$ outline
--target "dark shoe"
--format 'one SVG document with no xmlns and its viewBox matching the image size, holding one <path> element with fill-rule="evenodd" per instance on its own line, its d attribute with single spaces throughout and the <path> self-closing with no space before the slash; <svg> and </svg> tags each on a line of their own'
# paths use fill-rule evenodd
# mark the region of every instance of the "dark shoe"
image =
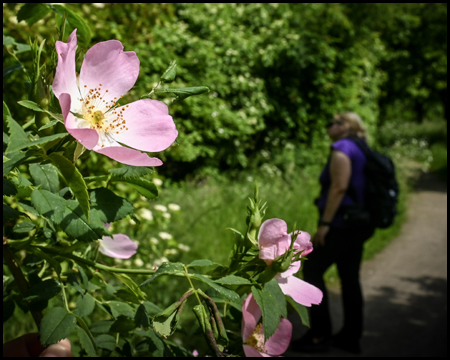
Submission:
<svg viewBox="0 0 450 360">
<path fill-rule="evenodd" d="M 341 333 L 338 333 L 332 337 L 332 346 L 340 349 L 354 354 L 358 354 L 362 352 L 361 351 L 360 343 L 359 339 L 353 339 L 349 337 L 347 337 Z"/>
<path fill-rule="evenodd" d="M 292 351 L 303 352 L 325 352 L 329 351 L 332 342 L 330 337 L 318 337 L 320 338 L 313 337 L 309 332 L 300 339 L 292 342 L 291 341 L 290 348 Z"/>
</svg>

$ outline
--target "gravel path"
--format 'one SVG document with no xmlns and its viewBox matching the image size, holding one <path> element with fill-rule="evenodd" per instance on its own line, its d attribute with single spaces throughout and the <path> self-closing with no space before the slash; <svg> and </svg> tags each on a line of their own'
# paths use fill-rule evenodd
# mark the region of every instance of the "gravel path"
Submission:
<svg viewBox="0 0 450 360">
<path fill-rule="evenodd" d="M 359 356 L 365 357 L 374 356 L 447 356 L 447 185 L 431 174 L 425 174 L 419 181 L 416 188 L 409 201 L 408 218 L 402 229 L 401 235 L 373 259 L 363 263 L 361 273 L 365 302 L 365 329 L 361 343 L 363 351 Z M 342 325 L 342 305 L 338 287 L 329 291 L 335 333 Z M 315 354 L 298 353 L 289 351 L 284 356 L 336 357 L 356 356 L 334 348 L 327 353 Z M 290 318 L 294 325 L 293 339 L 300 338 L 307 329 L 301 324 L 297 315 L 293 314 Z"/>
</svg>

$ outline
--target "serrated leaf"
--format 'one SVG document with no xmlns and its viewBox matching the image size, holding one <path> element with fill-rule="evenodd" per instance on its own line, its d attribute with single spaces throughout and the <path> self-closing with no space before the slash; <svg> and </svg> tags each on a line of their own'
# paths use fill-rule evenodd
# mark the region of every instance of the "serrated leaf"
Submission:
<svg viewBox="0 0 450 360">
<path fill-rule="evenodd" d="M 52 4 L 53 9 L 57 10 L 58 15 L 65 14 L 67 21 L 71 24 L 73 28 L 77 28 L 77 35 L 80 42 L 86 46 L 90 44 L 91 38 L 91 32 L 89 27 L 85 20 L 82 17 L 65 7 L 60 5 Z"/>
<path fill-rule="evenodd" d="M 118 196 L 110 190 L 105 188 L 99 188 L 91 191 L 90 193 L 91 203 L 91 207 L 97 211 L 102 222 L 108 223 L 117 221 L 124 218 L 129 214 L 133 212 L 134 208 L 133 204 L 124 198 Z"/>
<path fill-rule="evenodd" d="M 185 275 L 184 266 L 182 263 L 176 263 L 164 262 L 152 276 L 141 284 L 138 286 L 141 287 L 147 285 L 151 283 L 158 277 L 162 275 Z"/>
<path fill-rule="evenodd" d="M 18 202 L 19 205 L 27 212 L 33 215 L 38 216 L 39 216 L 39 214 L 34 207 L 30 206 L 30 205 L 23 202 Z"/>
<path fill-rule="evenodd" d="M 25 3 L 20 9 L 17 14 L 17 21 L 19 22 L 25 20 L 29 27 L 35 23 L 41 19 L 46 16 L 50 9 L 41 3 Z"/>
<path fill-rule="evenodd" d="M 76 325 L 76 319 L 75 315 L 70 313 L 65 309 L 61 307 L 55 307 L 48 310 L 43 317 L 41 322 L 40 333 L 40 341 L 43 346 L 53 344 L 61 340 L 70 336 L 75 329 Z"/>
<path fill-rule="evenodd" d="M 88 335 L 85 330 L 78 326 L 76 326 L 76 331 L 79 342 L 81 346 L 86 352 L 89 357 L 97 357 L 97 354 L 93 343 L 91 339 Z"/>
<path fill-rule="evenodd" d="M 22 106 L 38 112 L 43 112 L 44 110 L 36 103 L 32 101 L 28 100 L 21 100 L 23 101 L 18 101 L 18 104 Z"/>
<path fill-rule="evenodd" d="M 247 285 L 252 283 L 247 279 L 233 275 L 229 275 L 213 281 L 216 283 L 226 285 Z"/>
<path fill-rule="evenodd" d="M 53 120 L 44 125 L 39 128 L 38 131 L 40 131 L 54 126 L 61 120 Z"/>
<path fill-rule="evenodd" d="M 68 160 L 64 157 L 55 153 L 51 153 L 49 157 L 53 163 L 58 169 L 68 184 L 77 200 L 82 210 L 88 221 L 89 221 L 89 209 L 90 211 L 89 197 L 87 192 L 87 188 L 83 178 L 79 172 L 73 164 Z"/>
<path fill-rule="evenodd" d="M 139 193 L 148 199 L 153 199 L 157 197 L 158 195 L 158 190 L 155 184 L 149 180 L 137 178 L 128 178 L 126 179 L 113 176 L 110 181 L 120 181 L 125 182 L 129 184 L 135 188 Z"/>
<path fill-rule="evenodd" d="M 18 233 L 27 233 L 35 228 L 35 224 L 31 222 L 27 221 L 23 221 L 25 222 L 17 223 L 13 228 L 13 232 Z"/>
<path fill-rule="evenodd" d="M 32 192 L 31 196 L 31 200 L 32 204 L 37 211 L 42 215 L 47 218 L 49 218 L 57 224 L 61 223 L 64 216 L 65 200 L 61 197 L 46 190 L 41 190 L 37 189 Z"/>
<path fill-rule="evenodd" d="M 264 338 L 266 342 L 274 333 L 278 327 L 281 317 L 276 301 L 271 293 L 267 291 L 258 289 L 256 287 L 252 287 L 251 290 L 254 297 L 261 310 L 262 314 L 262 320 L 264 331 Z"/>
<path fill-rule="evenodd" d="M 279 313 L 283 318 L 287 318 L 287 306 L 285 296 L 280 287 L 276 279 L 275 278 L 267 282 L 264 286 L 264 290 L 270 293 L 274 298 L 278 306 L 279 312 Z"/>
<path fill-rule="evenodd" d="M 134 178 L 140 178 L 153 172 L 153 168 L 149 167 L 141 166 L 136 166 L 126 165 L 122 167 L 114 169 L 109 169 L 109 171 L 112 175 L 117 177 L 121 177 L 125 179 Z"/>
<path fill-rule="evenodd" d="M 14 184 L 9 180 L 5 178 L 3 178 L 3 195 L 6 196 L 11 196 L 17 194 L 17 190 Z"/>
<path fill-rule="evenodd" d="M 115 337 L 112 336 L 107 334 L 103 334 L 101 335 L 100 335 L 95 338 L 95 342 L 98 348 L 105 349 L 111 351 L 115 350 L 116 345 L 116 341 Z"/>
<path fill-rule="evenodd" d="M 3 164 L 3 176 L 4 176 L 9 173 L 12 169 L 18 166 L 24 161 L 30 157 L 36 154 L 38 152 L 35 150 L 27 150 L 29 151 L 10 154 L 12 155 L 9 160 L 5 161 Z"/>
<path fill-rule="evenodd" d="M 292 307 L 296 310 L 300 317 L 302 322 L 306 327 L 310 328 L 310 324 L 308 312 L 307 308 L 303 305 L 298 303 L 291 298 L 290 296 L 286 296 L 287 302 L 292 305 Z"/>
<path fill-rule="evenodd" d="M 3 204 L 3 223 L 14 220 L 18 218 L 22 215 L 28 216 L 26 214 L 10 207 L 10 206 Z"/>
<path fill-rule="evenodd" d="M 59 177 L 58 172 L 55 166 L 51 164 L 42 165 L 34 163 L 29 165 L 30 174 L 34 181 L 36 186 L 42 185 L 41 186 L 42 189 L 55 193 L 59 190 Z"/>
<path fill-rule="evenodd" d="M 162 310 L 160 307 L 153 303 L 148 301 L 144 301 L 143 304 L 145 306 L 147 313 L 151 316 L 157 315 L 156 314 L 161 312 Z"/>
<path fill-rule="evenodd" d="M 91 325 L 90 329 L 91 333 L 100 334 L 104 334 L 109 332 L 111 325 L 115 322 L 112 320 L 101 320 L 103 321 L 98 321 Z"/>
<path fill-rule="evenodd" d="M 137 298 L 138 299 L 142 301 L 146 299 L 146 295 L 132 279 L 126 275 L 125 274 L 113 273 L 113 275 L 128 287 L 128 288 Z"/>
<path fill-rule="evenodd" d="M 45 260 L 50 264 L 51 264 L 53 268 L 58 275 L 60 275 L 62 270 L 59 262 L 53 257 L 52 257 L 44 252 L 40 249 L 35 247 L 30 247 L 28 250 L 38 257 Z"/>
<path fill-rule="evenodd" d="M 33 302 L 41 300 L 48 300 L 59 294 L 61 290 L 61 286 L 55 279 L 49 279 L 33 285 L 29 288 L 24 297 L 24 300 Z"/>
<path fill-rule="evenodd" d="M 215 268 L 219 267 L 223 267 L 223 265 L 212 261 L 208 259 L 197 259 L 199 260 L 195 260 L 186 266 L 189 268 L 190 267 L 194 268 L 203 267 L 211 267 Z"/>
<path fill-rule="evenodd" d="M 192 273 L 191 278 L 202 281 L 203 282 L 212 288 L 220 294 L 231 301 L 238 301 L 239 299 L 239 295 L 235 292 L 219 285 L 214 282 L 210 279 L 202 275 L 198 274 L 193 274 Z"/>
<path fill-rule="evenodd" d="M 90 210 L 90 221 L 88 222 L 77 200 L 67 200 L 65 201 L 63 218 L 60 224 L 62 229 L 70 236 L 81 241 L 88 242 L 94 240 L 100 239 L 106 234 L 106 230 L 95 210 Z"/>
<path fill-rule="evenodd" d="M 110 306 L 112 314 L 115 318 L 117 318 L 121 315 L 125 316 L 129 318 L 134 318 L 135 312 L 131 306 L 125 303 L 118 301 L 107 301 L 109 302 L 105 302 Z"/>
<path fill-rule="evenodd" d="M 190 96 L 197 95 L 199 95 L 210 91 L 208 87 L 204 86 L 198 86 L 196 87 L 188 87 L 175 89 L 171 88 L 167 89 L 159 89 L 154 92 L 157 93 L 172 93 L 178 96 L 176 100 L 177 102 L 185 99 Z"/>
<path fill-rule="evenodd" d="M 164 336 L 165 337 L 172 335 L 175 331 L 178 323 L 180 314 L 183 309 L 187 299 L 188 298 L 183 296 L 184 300 L 181 301 L 179 300 L 160 313 L 155 315 L 153 319 L 153 328 L 156 333 Z"/>
<path fill-rule="evenodd" d="M 176 71 L 177 63 L 174 59 L 166 70 L 161 77 L 161 81 L 165 83 L 169 83 L 173 82 L 176 76 Z"/>
<path fill-rule="evenodd" d="M 9 140 L 10 140 L 7 148 L 4 154 L 10 154 L 15 152 L 29 145 L 31 141 L 29 140 L 27 135 L 20 125 L 10 116 L 6 116 L 6 120 L 10 135 Z"/>
<path fill-rule="evenodd" d="M 146 307 L 143 305 L 145 304 L 140 304 L 136 312 L 134 319 L 136 326 L 141 327 L 146 327 L 150 326 L 150 322 L 149 315 L 147 312 Z"/>
<path fill-rule="evenodd" d="M 120 315 L 116 321 L 111 325 L 110 332 L 126 333 L 127 332 L 134 330 L 136 327 L 135 321 L 123 315 Z"/>
<path fill-rule="evenodd" d="M 95 301 L 93 297 L 88 293 L 87 292 L 84 296 L 82 295 L 79 296 L 76 302 L 77 312 L 78 316 L 81 317 L 85 317 L 91 314 L 94 309 L 95 305 Z"/>
</svg>

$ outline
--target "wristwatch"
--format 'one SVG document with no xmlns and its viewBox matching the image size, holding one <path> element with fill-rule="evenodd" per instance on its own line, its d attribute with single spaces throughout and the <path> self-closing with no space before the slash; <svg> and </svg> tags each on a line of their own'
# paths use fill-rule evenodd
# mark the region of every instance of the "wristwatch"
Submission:
<svg viewBox="0 0 450 360">
<path fill-rule="evenodd" d="M 319 221 L 319 226 L 323 225 L 330 226 L 331 226 L 331 222 L 327 222 L 322 220 Z"/>
</svg>

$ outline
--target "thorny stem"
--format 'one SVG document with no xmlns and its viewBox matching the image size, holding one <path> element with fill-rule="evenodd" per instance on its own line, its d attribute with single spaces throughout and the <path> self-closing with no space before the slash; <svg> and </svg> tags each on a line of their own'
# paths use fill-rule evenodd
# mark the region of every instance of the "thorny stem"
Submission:
<svg viewBox="0 0 450 360">
<path fill-rule="evenodd" d="M 22 297 L 24 297 L 26 293 L 30 286 L 23 273 L 8 244 L 3 244 L 3 256 L 6 264 L 10 270 L 12 275 L 14 278 L 17 284 Z M 42 313 L 37 311 L 30 310 L 30 312 L 38 329 L 40 328 L 40 324 L 42 319 Z"/>
</svg>

